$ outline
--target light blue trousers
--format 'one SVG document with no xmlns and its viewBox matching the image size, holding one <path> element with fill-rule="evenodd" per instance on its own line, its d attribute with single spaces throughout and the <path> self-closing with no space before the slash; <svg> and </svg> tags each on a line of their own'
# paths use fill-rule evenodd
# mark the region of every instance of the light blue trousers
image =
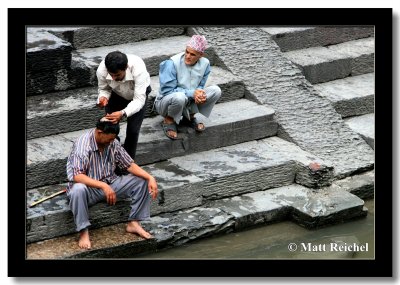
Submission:
<svg viewBox="0 0 400 285">
<path fill-rule="evenodd" d="M 216 85 L 214 86 L 210 86 L 204 89 L 207 95 L 207 99 L 205 103 L 200 105 L 195 104 L 194 100 L 190 100 L 183 92 L 172 93 L 162 97 L 161 99 L 156 99 L 155 104 L 155 109 L 162 117 L 171 116 L 178 125 L 183 116 L 190 120 L 189 114 L 193 114 L 200 113 L 208 118 L 215 104 L 221 96 L 221 89 Z"/>
</svg>

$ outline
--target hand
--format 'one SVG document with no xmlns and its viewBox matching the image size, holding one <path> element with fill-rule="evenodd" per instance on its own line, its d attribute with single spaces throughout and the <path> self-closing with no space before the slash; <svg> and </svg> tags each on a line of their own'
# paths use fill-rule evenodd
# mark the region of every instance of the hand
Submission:
<svg viewBox="0 0 400 285">
<path fill-rule="evenodd" d="M 108 99 L 105 97 L 100 97 L 99 102 L 97 105 L 99 108 L 104 108 L 108 103 Z"/>
<path fill-rule="evenodd" d="M 117 200 L 115 191 L 111 188 L 108 184 L 104 183 L 104 187 L 103 185 L 102 189 L 105 195 L 107 203 L 110 205 L 115 205 Z"/>
<path fill-rule="evenodd" d="M 148 182 L 148 184 L 149 192 L 153 200 L 155 200 L 158 194 L 158 188 L 157 183 L 154 177 L 152 176 L 151 176 Z"/>
<path fill-rule="evenodd" d="M 117 111 L 110 114 L 108 114 L 104 117 L 109 120 L 114 124 L 118 123 L 122 118 L 123 116 L 123 112 L 121 111 Z"/>
<path fill-rule="evenodd" d="M 206 102 L 206 98 L 207 98 L 205 91 L 201 89 L 197 89 L 197 91 L 196 89 L 193 96 L 196 104 L 202 104 Z"/>
</svg>

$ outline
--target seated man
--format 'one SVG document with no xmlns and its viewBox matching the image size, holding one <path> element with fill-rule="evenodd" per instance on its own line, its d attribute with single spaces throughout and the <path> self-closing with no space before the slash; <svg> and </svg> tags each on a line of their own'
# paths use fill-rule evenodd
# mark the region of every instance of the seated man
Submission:
<svg viewBox="0 0 400 285">
<path fill-rule="evenodd" d="M 159 72 L 160 90 L 154 104 L 156 110 L 164 119 L 162 124 L 165 135 L 171 139 L 177 139 L 177 124 L 179 124 L 182 118 L 186 118 L 189 123 L 196 131 L 201 132 L 205 130 L 204 123 L 200 122 L 196 117 L 196 113 L 200 113 L 208 118 L 215 104 L 221 96 L 221 89 L 217 86 L 211 86 L 204 88 L 211 70 L 209 60 L 203 57 L 207 42 L 204 36 L 198 35 L 193 35 L 187 45 L 185 51 L 173 56 L 169 59 L 161 62 Z"/>
<path fill-rule="evenodd" d="M 88 229 L 90 225 L 88 207 L 105 200 L 109 205 L 115 205 L 118 199 L 131 198 L 131 209 L 126 230 L 147 239 L 153 237 L 141 227 L 140 221 L 150 218 L 150 196 L 155 200 L 159 191 L 155 178 L 137 165 L 122 146 L 116 138 L 120 130 L 119 123 L 113 123 L 104 117 L 97 122 L 96 128 L 89 131 L 80 136 L 74 143 L 67 161 L 67 175 L 69 182 L 67 189 L 67 196 L 69 200 L 69 205 L 74 217 L 76 228 L 80 235 L 78 244 L 80 248 L 87 249 L 91 248 Z M 120 176 L 115 174 L 116 165 L 126 170 L 131 174 Z"/>
</svg>

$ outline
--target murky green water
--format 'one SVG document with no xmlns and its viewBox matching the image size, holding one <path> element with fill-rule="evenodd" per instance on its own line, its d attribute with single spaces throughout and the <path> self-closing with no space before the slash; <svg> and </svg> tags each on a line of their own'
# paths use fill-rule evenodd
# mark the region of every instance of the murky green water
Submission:
<svg viewBox="0 0 400 285">
<path fill-rule="evenodd" d="M 322 228 L 315 230 L 308 230 L 291 222 L 284 222 L 255 228 L 244 231 L 232 233 L 216 237 L 199 240 L 177 247 L 160 251 L 156 253 L 141 256 L 138 258 L 165 259 L 279 259 L 338 259 L 347 258 L 370 259 L 374 259 L 374 200 L 367 200 L 364 205 L 368 208 L 368 213 L 367 217 L 344 223 Z"/>
</svg>

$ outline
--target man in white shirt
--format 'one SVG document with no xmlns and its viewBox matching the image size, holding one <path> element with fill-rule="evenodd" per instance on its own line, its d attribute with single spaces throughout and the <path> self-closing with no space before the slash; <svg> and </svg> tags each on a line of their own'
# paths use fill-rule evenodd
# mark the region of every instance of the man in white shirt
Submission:
<svg viewBox="0 0 400 285">
<path fill-rule="evenodd" d="M 123 117 L 127 118 L 126 138 L 124 144 L 124 148 L 134 160 L 141 126 L 144 118 L 146 101 L 148 95 L 151 91 L 150 82 L 150 76 L 142 59 L 135 55 L 127 55 L 119 51 L 113 51 L 108 54 L 100 64 L 96 73 L 98 81 L 98 94 L 97 105 L 101 108 L 105 108 L 107 119 L 114 123 L 118 123 Z"/>
</svg>

